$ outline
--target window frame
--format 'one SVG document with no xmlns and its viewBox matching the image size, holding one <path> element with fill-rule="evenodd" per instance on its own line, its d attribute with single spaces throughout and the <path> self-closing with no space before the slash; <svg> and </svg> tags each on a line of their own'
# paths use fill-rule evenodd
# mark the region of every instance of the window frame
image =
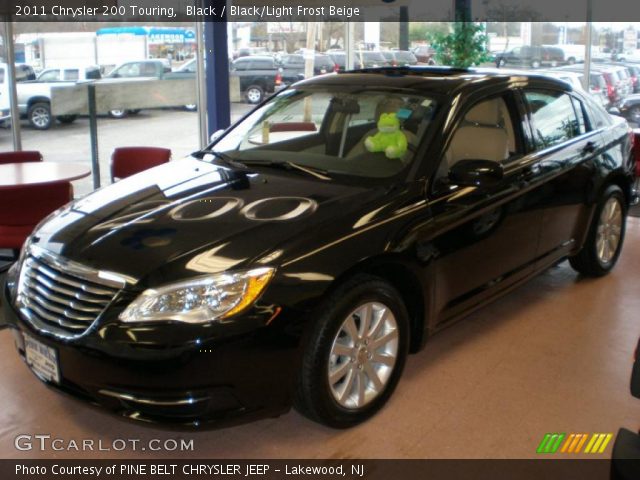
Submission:
<svg viewBox="0 0 640 480">
<path fill-rule="evenodd" d="M 498 98 L 502 98 L 509 113 L 515 139 L 516 147 L 516 155 L 499 162 L 505 169 L 527 155 L 528 152 L 526 138 L 522 122 L 516 121 L 522 117 L 522 113 L 518 105 L 518 100 L 516 92 L 512 89 L 507 88 L 497 92 L 492 92 L 475 99 L 466 102 L 456 115 L 456 119 L 448 134 L 442 149 L 436 170 L 436 178 L 441 170 L 442 163 L 446 161 L 446 155 L 450 146 L 452 139 L 464 120 L 468 112 L 476 106 L 484 102 Z M 449 168 L 446 169 L 448 174 Z"/>
<path fill-rule="evenodd" d="M 552 149 L 556 149 L 573 142 L 580 138 L 592 133 L 593 129 L 591 125 L 591 120 L 584 107 L 584 103 L 569 91 L 558 88 L 554 88 L 551 86 L 542 86 L 534 85 L 520 88 L 520 97 L 523 104 L 528 125 L 528 136 L 527 134 L 528 153 L 537 153 Z M 578 121 L 577 113 L 575 109 L 575 101 L 578 100 L 582 106 L 582 112 L 585 119 L 585 132 L 564 140 L 558 143 L 551 145 L 542 147 L 536 146 L 535 123 L 533 120 L 533 113 L 526 95 L 527 92 L 549 93 L 563 95 L 569 98 L 576 121 Z"/>
</svg>

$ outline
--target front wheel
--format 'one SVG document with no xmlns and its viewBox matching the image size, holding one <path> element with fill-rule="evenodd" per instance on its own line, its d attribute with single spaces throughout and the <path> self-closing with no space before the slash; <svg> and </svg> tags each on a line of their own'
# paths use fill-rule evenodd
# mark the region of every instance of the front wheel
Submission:
<svg viewBox="0 0 640 480">
<path fill-rule="evenodd" d="M 539 61 L 536 60 L 531 63 L 532 68 L 537 69 L 538 67 L 539 69 L 541 65 L 540 61 Z"/>
<path fill-rule="evenodd" d="M 409 345 L 409 321 L 406 309 L 398 292 L 391 285 L 376 277 L 365 275 L 358 275 L 338 288 L 324 303 L 318 319 L 308 338 L 298 381 L 295 404 L 299 411 L 313 420 L 335 428 L 346 428 L 365 421 L 383 407 L 395 389 L 404 367 Z"/>
<path fill-rule="evenodd" d="M 616 185 L 611 185 L 605 191 L 598 203 L 586 241 L 579 253 L 569 259 L 571 266 L 578 272 L 584 275 L 594 277 L 602 276 L 610 272 L 616 264 L 622 248 L 625 232 L 627 208 L 623 191 Z"/>
</svg>

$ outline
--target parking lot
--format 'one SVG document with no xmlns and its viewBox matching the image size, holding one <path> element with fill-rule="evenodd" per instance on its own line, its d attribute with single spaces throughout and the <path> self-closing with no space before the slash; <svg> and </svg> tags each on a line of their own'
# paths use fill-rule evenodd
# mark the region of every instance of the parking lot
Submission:
<svg viewBox="0 0 640 480">
<path fill-rule="evenodd" d="M 100 169 L 102 185 L 110 183 L 109 167 L 111 154 L 116 147 L 141 145 L 171 148 L 173 160 L 180 158 L 198 149 L 199 142 L 197 113 L 180 110 L 168 110 L 143 110 L 138 114 L 122 119 L 113 119 L 105 116 L 98 119 Z M 22 121 L 23 150 L 39 150 L 46 161 L 67 162 L 84 162 L 91 163 L 91 149 L 88 118 L 80 118 L 70 125 L 57 124 L 49 130 L 43 131 L 35 130 Z M 92 192 L 92 178 L 88 177 L 74 182 L 75 194 L 80 196 Z M 13 150 L 11 129 L 0 129 L 0 151 Z M 232 123 L 251 108 L 248 104 L 232 104 Z"/>
</svg>

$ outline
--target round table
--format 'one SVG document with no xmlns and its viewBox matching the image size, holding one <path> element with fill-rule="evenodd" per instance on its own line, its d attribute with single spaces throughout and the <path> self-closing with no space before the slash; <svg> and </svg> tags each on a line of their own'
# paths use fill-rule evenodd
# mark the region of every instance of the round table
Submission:
<svg viewBox="0 0 640 480">
<path fill-rule="evenodd" d="M 22 185 L 44 184 L 56 181 L 71 181 L 86 177 L 92 173 L 89 164 L 71 162 L 67 163 L 49 162 L 26 162 L 24 163 L 16 163 L 0 164 L 0 188 Z"/>
</svg>

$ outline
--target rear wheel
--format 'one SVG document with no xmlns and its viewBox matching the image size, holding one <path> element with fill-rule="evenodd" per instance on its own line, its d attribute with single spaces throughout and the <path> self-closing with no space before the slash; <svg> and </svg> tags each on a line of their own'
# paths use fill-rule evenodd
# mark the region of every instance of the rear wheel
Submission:
<svg viewBox="0 0 640 480">
<path fill-rule="evenodd" d="M 324 304 L 318 320 L 308 338 L 296 394 L 296 408 L 311 419 L 335 428 L 345 428 L 358 424 L 375 414 L 387 401 L 393 392 L 402 373 L 408 350 L 409 321 L 407 312 L 399 294 L 391 285 L 376 277 L 360 274 L 344 284 L 331 295 Z"/>
<path fill-rule="evenodd" d="M 577 255 L 569 259 L 572 267 L 581 274 L 595 277 L 604 275 L 610 272 L 616 264 L 623 244 L 627 211 L 625 198 L 621 189 L 616 185 L 611 185 L 605 191 L 598 204 L 585 244 Z"/>
<path fill-rule="evenodd" d="M 50 107 L 48 103 L 43 102 L 35 103 L 29 107 L 27 116 L 30 125 L 34 128 L 40 130 L 45 130 L 50 128 L 52 124 L 52 119 Z"/>
<path fill-rule="evenodd" d="M 245 97 L 248 103 L 253 104 L 258 104 L 263 100 L 264 96 L 264 91 L 261 86 L 256 85 L 252 85 L 247 88 L 245 93 Z"/>
<path fill-rule="evenodd" d="M 533 69 L 534 68 L 539 68 L 541 64 L 540 65 L 540 61 L 534 60 L 531 65 Z"/>
<path fill-rule="evenodd" d="M 504 58 L 500 58 L 496 63 L 498 68 L 503 67 L 506 65 L 506 62 Z"/>
<path fill-rule="evenodd" d="M 121 109 L 115 109 L 109 111 L 109 115 L 110 117 L 118 119 L 125 118 L 128 114 L 127 110 Z"/>
<path fill-rule="evenodd" d="M 60 123 L 65 124 L 70 124 L 74 122 L 77 118 L 77 115 L 63 115 L 61 116 L 57 116 L 56 118 Z"/>
</svg>

